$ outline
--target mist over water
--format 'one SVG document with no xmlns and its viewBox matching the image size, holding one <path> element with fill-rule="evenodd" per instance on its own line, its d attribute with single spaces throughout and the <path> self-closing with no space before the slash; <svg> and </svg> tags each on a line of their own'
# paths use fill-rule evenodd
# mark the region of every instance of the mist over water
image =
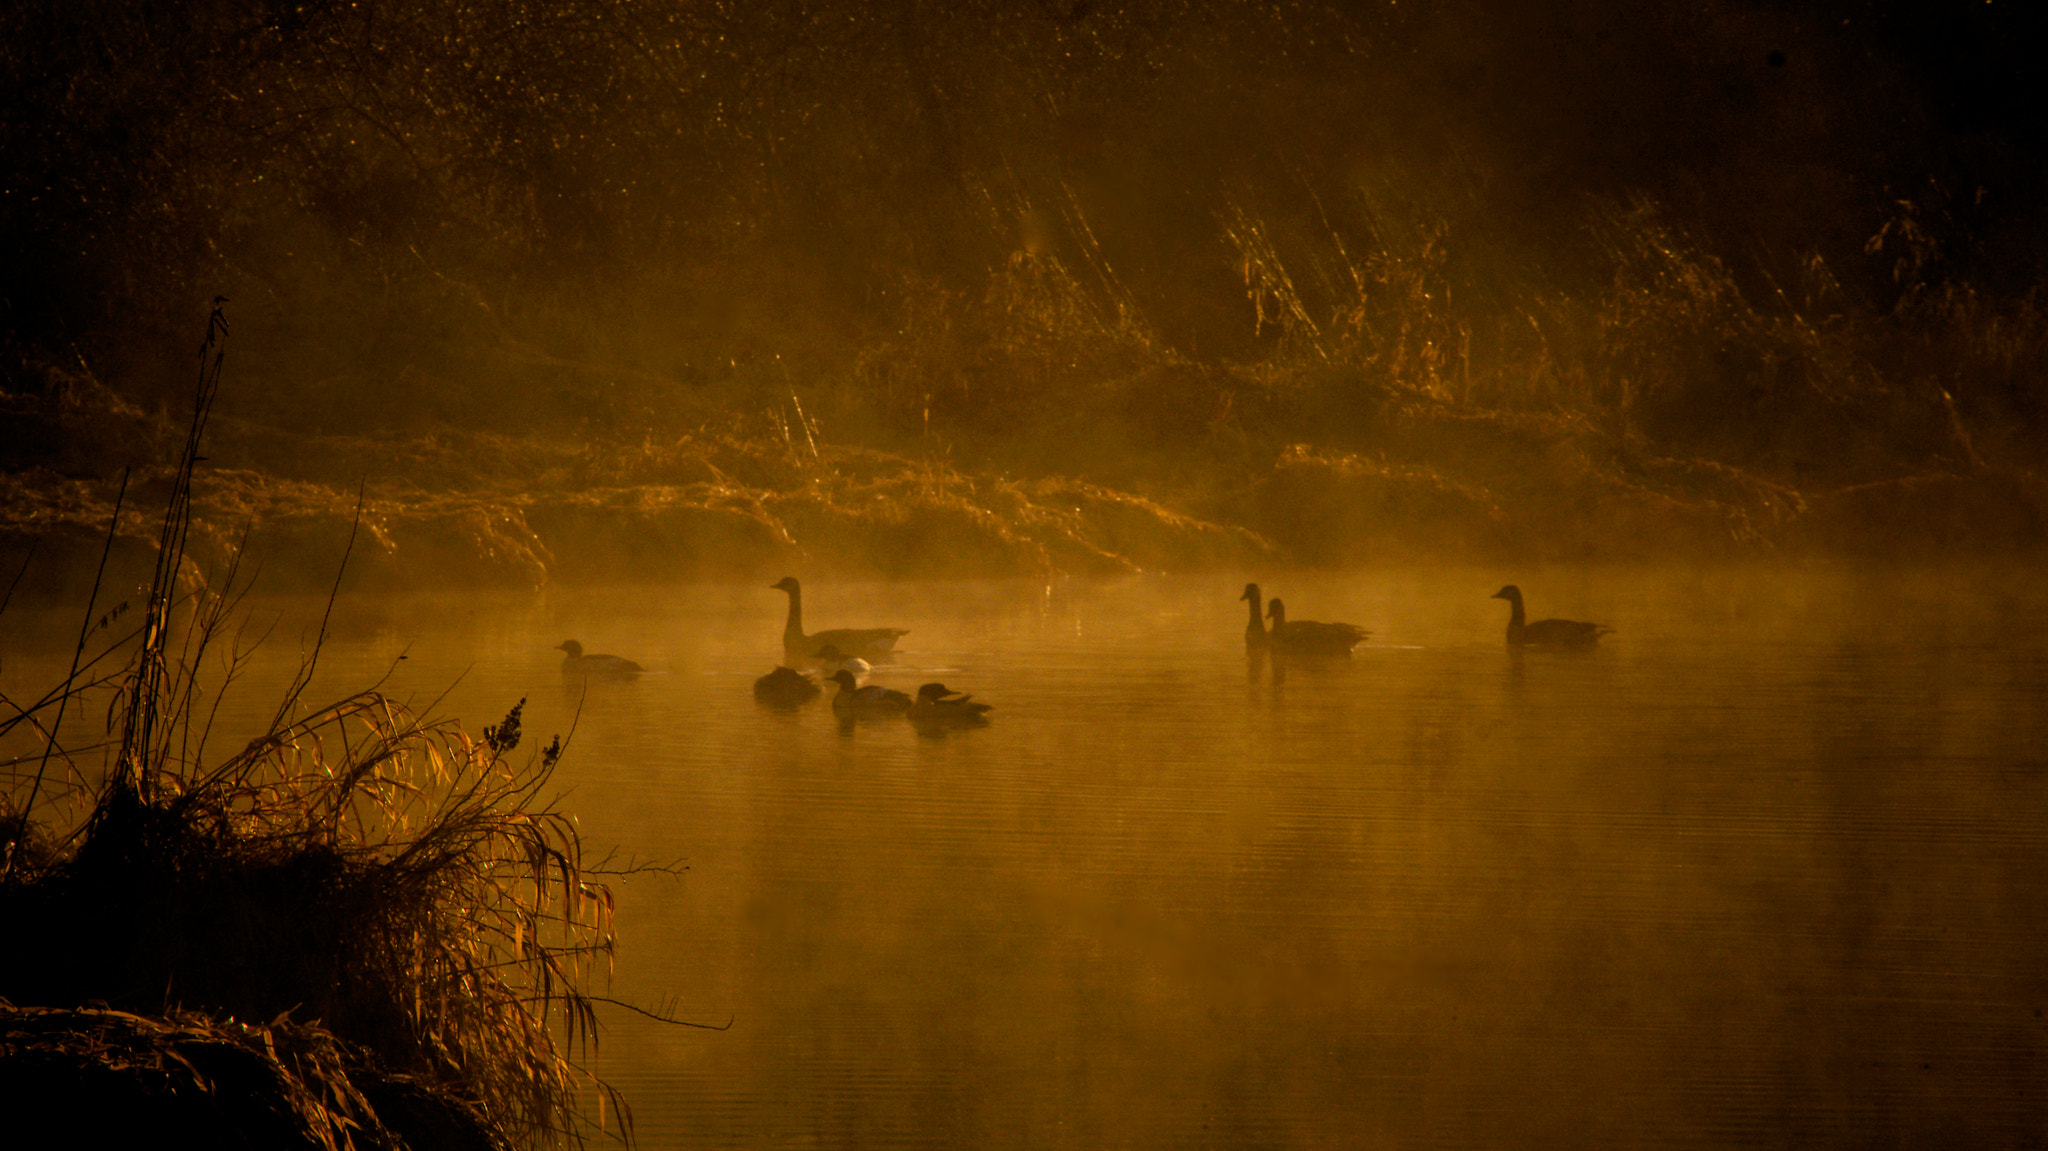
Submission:
<svg viewBox="0 0 2048 1151">
<path fill-rule="evenodd" d="M 806 586 L 807 623 L 911 628 L 873 681 L 907 689 L 936 678 L 997 705 L 992 726 L 926 738 L 898 719 L 841 727 L 823 700 L 793 714 L 757 707 L 748 684 L 777 661 L 782 597 L 751 583 L 406 599 L 339 614 L 319 682 L 360 686 L 406 653 L 387 689 L 480 727 L 524 696 L 529 738 L 576 730 L 557 780 L 589 843 L 689 870 L 618 880 L 620 946 L 612 995 L 730 1030 L 675 1030 L 612 1008 L 597 1071 L 627 1091 L 643 1147 L 848 1146 L 1862 1145 L 1873 1140 L 2009 1146 L 2042 1130 L 2048 928 L 2044 843 L 2048 609 L 2018 569 L 1875 574 L 1837 567 L 1257 574 L 1299 617 L 1355 621 L 1374 633 L 1350 661 L 1279 665 L 1246 659 L 1237 582 L 1221 577 Z M 1533 614 L 1595 619 L 1618 629 L 1593 652 L 1513 652 L 1501 641 L 1507 606 L 1486 596 L 1507 577 L 1522 584 Z M 565 684 L 550 647 L 568 636 L 649 667 L 636 683 Z M 269 602 L 285 619 L 249 677 L 265 684 L 296 663 L 292 630 L 316 604 Z M 267 720 L 265 691 L 220 719 L 223 735 Z M 10 655 L 7 691 L 42 669 Z"/>
<path fill-rule="evenodd" d="M 295 5 L 19 0 L 0 17 L 0 705 L 0 832 L 39 851 L 122 794 L 96 775 L 118 709 L 96 690 L 67 703 L 60 737 L 82 771 L 39 778 L 33 700 L 64 679 L 89 587 L 108 643 L 140 617 L 166 540 L 186 550 L 154 591 L 249 597 L 199 660 L 210 734 L 164 754 L 202 773 L 269 726 L 338 592 L 306 704 L 377 690 L 479 738 L 520 705 L 528 753 L 569 736 L 554 783 L 590 854 L 685 869 L 618 875 L 616 999 L 728 1030 L 677 1029 L 611 1005 L 597 1070 L 634 1105 L 642 1147 L 1123 1147 L 2039 1145 L 2048 1131 L 2047 608 L 2034 583 L 2048 544 L 2048 173 L 2036 6 L 1943 1 L 1414 2 L 477 0 Z M 803 577 L 807 625 L 911 629 L 872 682 L 909 691 L 937 679 L 995 706 L 990 727 L 941 733 L 757 706 L 749 686 L 780 659 L 784 573 Z M 1302 618 L 1371 629 L 1349 660 L 1247 658 L 1239 589 L 1251 578 Z M 1530 611 L 1615 628 L 1593 651 L 1519 651 L 1503 643 L 1510 581 Z M 16 993 L 169 1010 L 157 979 Z M 558 643 L 644 664 L 629 682 L 564 677 Z M 208 975 L 271 952 L 234 940 L 186 968 Z M 173 869 L 141 865 L 105 889 L 119 901 Z M 60 881 L 89 834 L 42 860 Z M 136 692 L 169 726 L 181 696 Z M 138 927 L 132 952 L 183 959 Z"/>
</svg>

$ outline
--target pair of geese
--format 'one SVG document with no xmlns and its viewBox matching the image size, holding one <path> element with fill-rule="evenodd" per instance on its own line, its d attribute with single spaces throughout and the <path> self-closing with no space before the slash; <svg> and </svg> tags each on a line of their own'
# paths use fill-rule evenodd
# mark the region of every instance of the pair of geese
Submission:
<svg viewBox="0 0 2048 1151">
<path fill-rule="evenodd" d="M 1370 633 L 1354 624 L 1287 620 L 1283 603 L 1277 596 L 1269 601 L 1262 616 L 1259 585 L 1247 584 L 1240 599 L 1250 604 L 1250 616 L 1245 635 L 1248 648 L 1273 649 L 1302 655 L 1346 655 Z M 1489 598 L 1507 599 L 1512 607 L 1505 637 L 1511 646 L 1585 647 L 1596 643 L 1600 636 L 1611 633 L 1614 629 L 1593 623 L 1553 618 L 1527 622 L 1522 592 L 1516 585 L 1506 585 Z"/>
</svg>

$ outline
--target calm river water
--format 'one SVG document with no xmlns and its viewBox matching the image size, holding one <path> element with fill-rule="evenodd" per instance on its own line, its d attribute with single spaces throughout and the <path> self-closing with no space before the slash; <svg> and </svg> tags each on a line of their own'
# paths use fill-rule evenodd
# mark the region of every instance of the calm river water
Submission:
<svg viewBox="0 0 2048 1151">
<path fill-rule="evenodd" d="M 807 624 L 910 627 L 901 658 L 873 680 L 908 690 L 935 678 L 997 705 L 990 727 L 926 738 L 898 719 L 840 729 L 824 699 L 792 715 L 756 706 L 749 684 L 777 662 L 784 597 L 757 584 L 343 602 L 320 680 L 334 695 L 367 682 L 403 653 L 390 690 L 480 729 L 524 696 L 529 739 L 578 727 L 558 779 L 591 847 L 688 869 L 620 882 L 615 996 L 731 1029 L 674 1029 L 610 1008 L 598 1071 L 626 1093 L 643 1147 L 1260 1148 L 1395 1146 L 2041 1146 L 2048 1132 L 2048 602 L 2028 572 L 1865 573 L 1783 568 L 1673 572 L 1558 570 L 1253 575 L 1298 618 L 1351 620 L 1374 631 L 1353 659 L 1315 666 L 1250 664 L 1243 649 L 1242 575 L 1060 583 L 806 584 Z M 1508 605 L 1487 596 L 1512 578 L 1532 610 L 1614 625 L 1598 651 L 1513 654 L 1501 641 Z M 571 637 L 651 669 L 635 683 L 565 684 L 552 645 Z M 288 605 L 249 676 L 258 685 L 295 666 L 305 604 Z"/>
</svg>

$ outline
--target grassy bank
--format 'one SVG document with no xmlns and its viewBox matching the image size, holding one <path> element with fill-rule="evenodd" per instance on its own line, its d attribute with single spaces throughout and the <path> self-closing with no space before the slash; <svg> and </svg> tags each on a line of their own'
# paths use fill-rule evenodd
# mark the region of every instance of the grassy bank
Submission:
<svg viewBox="0 0 2048 1151">
<path fill-rule="evenodd" d="M 1287 0 L 1196 12 L 1148 0 L 1055 7 L 990 2 L 938 15 L 928 3 L 774 5 L 736 16 L 718 4 L 656 0 L 626 19 L 611 0 L 263 11 L 205 2 L 175 16 L 38 0 L 0 18 L 0 79 L 21 112 L 0 127 L 0 228 L 20 254 L 0 283 L 0 539 L 9 560 L 35 541 L 80 554 L 121 467 L 151 458 L 183 382 L 161 362 L 200 299 L 235 300 L 247 386 L 226 397 L 198 508 L 205 532 L 251 537 L 280 579 L 364 496 L 376 511 L 365 581 L 753 575 L 795 562 L 884 575 L 1364 560 L 1390 555 L 1520 558 L 1826 550 L 1869 555 L 2041 546 L 2040 445 L 2048 435 L 2047 197 L 2025 6 L 1904 3 L 1865 12 L 1731 0 L 1667 9 L 1602 1 L 1540 8 L 1483 0 L 1358 7 Z"/>
</svg>

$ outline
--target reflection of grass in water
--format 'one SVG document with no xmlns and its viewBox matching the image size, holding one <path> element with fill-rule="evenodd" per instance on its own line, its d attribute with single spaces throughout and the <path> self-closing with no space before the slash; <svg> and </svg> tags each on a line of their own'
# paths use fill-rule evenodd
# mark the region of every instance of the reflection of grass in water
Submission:
<svg viewBox="0 0 2048 1151">
<path fill-rule="evenodd" d="M 243 1073 L 185 1074 L 193 1044 L 224 1043 L 256 1054 L 308 1139 L 329 1147 L 355 1140 L 393 1147 L 366 1100 L 392 1100 L 391 1127 L 419 1121 L 420 1106 L 400 1098 L 430 1088 L 440 1114 L 510 1144 L 536 1137 L 580 1138 L 579 1085 L 591 1082 L 570 1057 L 594 1041 L 594 1005 L 583 987 L 611 948 L 610 895 L 586 876 L 574 823 L 542 798 L 562 744 L 519 758 L 520 706 L 476 739 L 450 722 L 423 722 L 372 688 L 319 707 L 302 707 L 318 646 L 288 688 L 267 733 L 220 760 L 205 757 L 208 716 L 197 669 L 226 641 L 239 596 L 179 593 L 193 468 L 219 356 L 203 372 L 201 398 L 160 533 L 156 576 L 135 631 L 115 641 L 103 634 L 120 621 L 110 612 L 84 636 L 128 657 L 110 708 L 119 740 L 102 782 L 86 786 L 53 737 L 50 758 L 13 763 L 0 803 L 6 858 L 0 917 L 33 930 L 40 943 L 0 951 L 0 995 L 16 1004 L 95 1004 L 169 1022 L 38 1016 L 48 1040 L 23 1050 L 24 1068 L 44 1067 L 63 1050 L 86 1068 L 143 1067 L 226 1104 L 254 1082 Z M 112 678 L 86 667 L 41 702 L 10 706 L 0 731 L 57 729 L 64 709 Z M 115 1089 L 103 1075 L 66 1103 L 91 1107 Z M 125 1030 L 120 1043 L 76 1043 L 76 1029 Z M 172 1109 L 176 1089 L 141 1092 Z M 230 645 L 228 679 L 242 659 Z"/>
</svg>

